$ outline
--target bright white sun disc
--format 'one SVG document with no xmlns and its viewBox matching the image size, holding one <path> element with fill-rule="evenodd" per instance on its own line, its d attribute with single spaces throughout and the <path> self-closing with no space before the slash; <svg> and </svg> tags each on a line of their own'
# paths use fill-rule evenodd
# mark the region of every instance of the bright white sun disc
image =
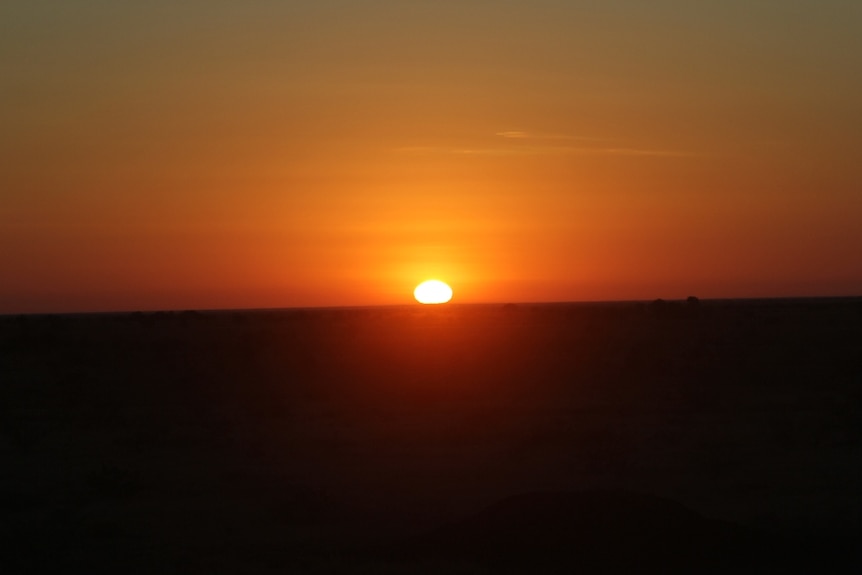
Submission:
<svg viewBox="0 0 862 575">
<path fill-rule="evenodd" d="M 444 282 L 437 280 L 428 280 L 418 285 L 414 291 L 414 297 L 419 303 L 426 304 L 440 304 L 448 302 L 452 297 L 453 293 L 451 288 Z"/>
</svg>

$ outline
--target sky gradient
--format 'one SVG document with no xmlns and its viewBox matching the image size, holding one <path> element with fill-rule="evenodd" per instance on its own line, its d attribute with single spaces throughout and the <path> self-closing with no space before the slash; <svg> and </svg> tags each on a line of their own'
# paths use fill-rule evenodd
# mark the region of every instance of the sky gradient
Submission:
<svg viewBox="0 0 862 575">
<path fill-rule="evenodd" d="M 0 313 L 399 304 L 411 302 L 414 285 L 429 277 L 448 281 L 460 302 L 550 301 L 862 294 L 862 4 L 854 0 L 673 1 L 481 0 L 439 1 L 330 0 L 299 2 L 268 0 L 123 3 L 105 0 L 7 0 L 0 5 Z"/>
</svg>

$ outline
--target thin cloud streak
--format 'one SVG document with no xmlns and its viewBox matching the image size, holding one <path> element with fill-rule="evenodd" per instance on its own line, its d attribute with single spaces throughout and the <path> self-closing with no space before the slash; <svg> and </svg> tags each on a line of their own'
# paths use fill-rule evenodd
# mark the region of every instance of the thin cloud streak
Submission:
<svg viewBox="0 0 862 575">
<path fill-rule="evenodd" d="M 609 139 L 592 137 L 560 134 L 537 133 L 515 130 L 508 130 L 495 133 L 496 136 L 508 139 L 530 140 L 539 141 L 610 141 Z"/>
<path fill-rule="evenodd" d="M 512 148 L 508 153 L 537 154 L 594 154 L 632 156 L 657 156 L 661 157 L 692 156 L 692 153 L 673 150 L 642 148 L 613 145 L 615 139 L 565 134 L 537 133 L 518 130 L 508 130 L 495 133 L 495 136 L 510 140 L 537 142 L 543 144 Z M 582 142 L 605 143 L 605 146 L 590 146 L 582 145 L 578 146 L 559 144 L 555 142 Z"/>
<path fill-rule="evenodd" d="M 484 148 L 454 148 L 423 146 L 411 146 L 394 149 L 396 153 L 428 155 L 461 155 L 484 156 L 526 156 L 549 155 L 605 155 L 628 156 L 657 157 L 689 157 L 697 155 L 693 153 L 674 150 L 615 147 L 555 146 L 488 147 Z"/>
<path fill-rule="evenodd" d="M 396 148 L 394 152 L 401 153 L 428 155 L 495 156 L 582 155 L 596 155 L 658 157 L 690 157 L 698 154 L 677 150 L 645 148 L 623 145 L 611 138 L 603 138 L 565 134 L 556 134 L 524 131 L 520 130 L 506 130 L 493 134 L 497 138 L 510 142 L 500 145 L 470 147 L 422 146 L 408 146 Z"/>
</svg>

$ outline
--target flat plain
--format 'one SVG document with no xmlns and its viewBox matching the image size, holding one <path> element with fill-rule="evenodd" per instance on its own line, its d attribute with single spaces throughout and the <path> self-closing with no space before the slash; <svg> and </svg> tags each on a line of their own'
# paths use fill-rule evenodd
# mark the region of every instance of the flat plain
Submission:
<svg viewBox="0 0 862 575">
<path fill-rule="evenodd" d="M 0 542 L 5 573 L 66 572 L 109 573 L 455 573 L 539 572 L 632 573 L 855 572 L 862 563 L 857 546 L 862 520 L 862 299 L 824 299 L 488 305 L 19 316 L 0 317 Z"/>
</svg>

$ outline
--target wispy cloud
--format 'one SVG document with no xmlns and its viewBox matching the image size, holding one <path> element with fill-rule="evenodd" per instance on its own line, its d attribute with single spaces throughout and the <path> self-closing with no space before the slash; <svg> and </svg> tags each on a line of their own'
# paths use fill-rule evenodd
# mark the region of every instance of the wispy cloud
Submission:
<svg viewBox="0 0 862 575">
<path fill-rule="evenodd" d="M 614 147 L 597 147 L 595 148 L 569 148 L 570 153 L 590 154 L 589 153 L 599 154 L 629 156 L 644 156 L 667 157 L 687 157 L 694 156 L 694 153 L 675 150 L 636 148 Z"/>
<path fill-rule="evenodd" d="M 473 148 L 461 147 L 425 146 L 406 146 L 393 149 L 395 153 L 418 155 L 473 155 L 477 156 L 514 155 L 521 155 L 533 153 L 523 149 L 496 147 L 477 147 Z"/>
<path fill-rule="evenodd" d="M 608 141 L 607 139 L 585 136 L 550 133 L 543 133 L 529 132 L 517 130 L 508 130 L 495 133 L 495 136 L 510 139 L 540 141 Z"/>
<path fill-rule="evenodd" d="M 520 131 L 502 131 L 504 132 L 499 132 L 494 135 L 505 138 L 518 139 L 525 139 L 531 137 L 526 132 Z"/>
<path fill-rule="evenodd" d="M 516 146 L 464 147 L 418 146 L 401 147 L 394 150 L 398 153 L 421 155 L 451 155 L 474 156 L 504 156 L 601 155 L 656 157 L 686 157 L 695 155 L 694 153 L 675 150 L 612 146 L 582 146 L 560 145 L 523 145 Z"/>
<path fill-rule="evenodd" d="M 495 133 L 497 137 L 509 140 L 518 140 L 517 145 L 511 146 L 510 153 L 554 155 L 566 154 L 577 155 L 596 154 L 607 155 L 673 157 L 678 156 L 691 156 L 693 153 L 674 150 L 646 148 L 622 145 L 619 141 L 614 139 L 589 136 L 553 133 L 530 132 L 518 130 L 508 130 Z"/>
</svg>

